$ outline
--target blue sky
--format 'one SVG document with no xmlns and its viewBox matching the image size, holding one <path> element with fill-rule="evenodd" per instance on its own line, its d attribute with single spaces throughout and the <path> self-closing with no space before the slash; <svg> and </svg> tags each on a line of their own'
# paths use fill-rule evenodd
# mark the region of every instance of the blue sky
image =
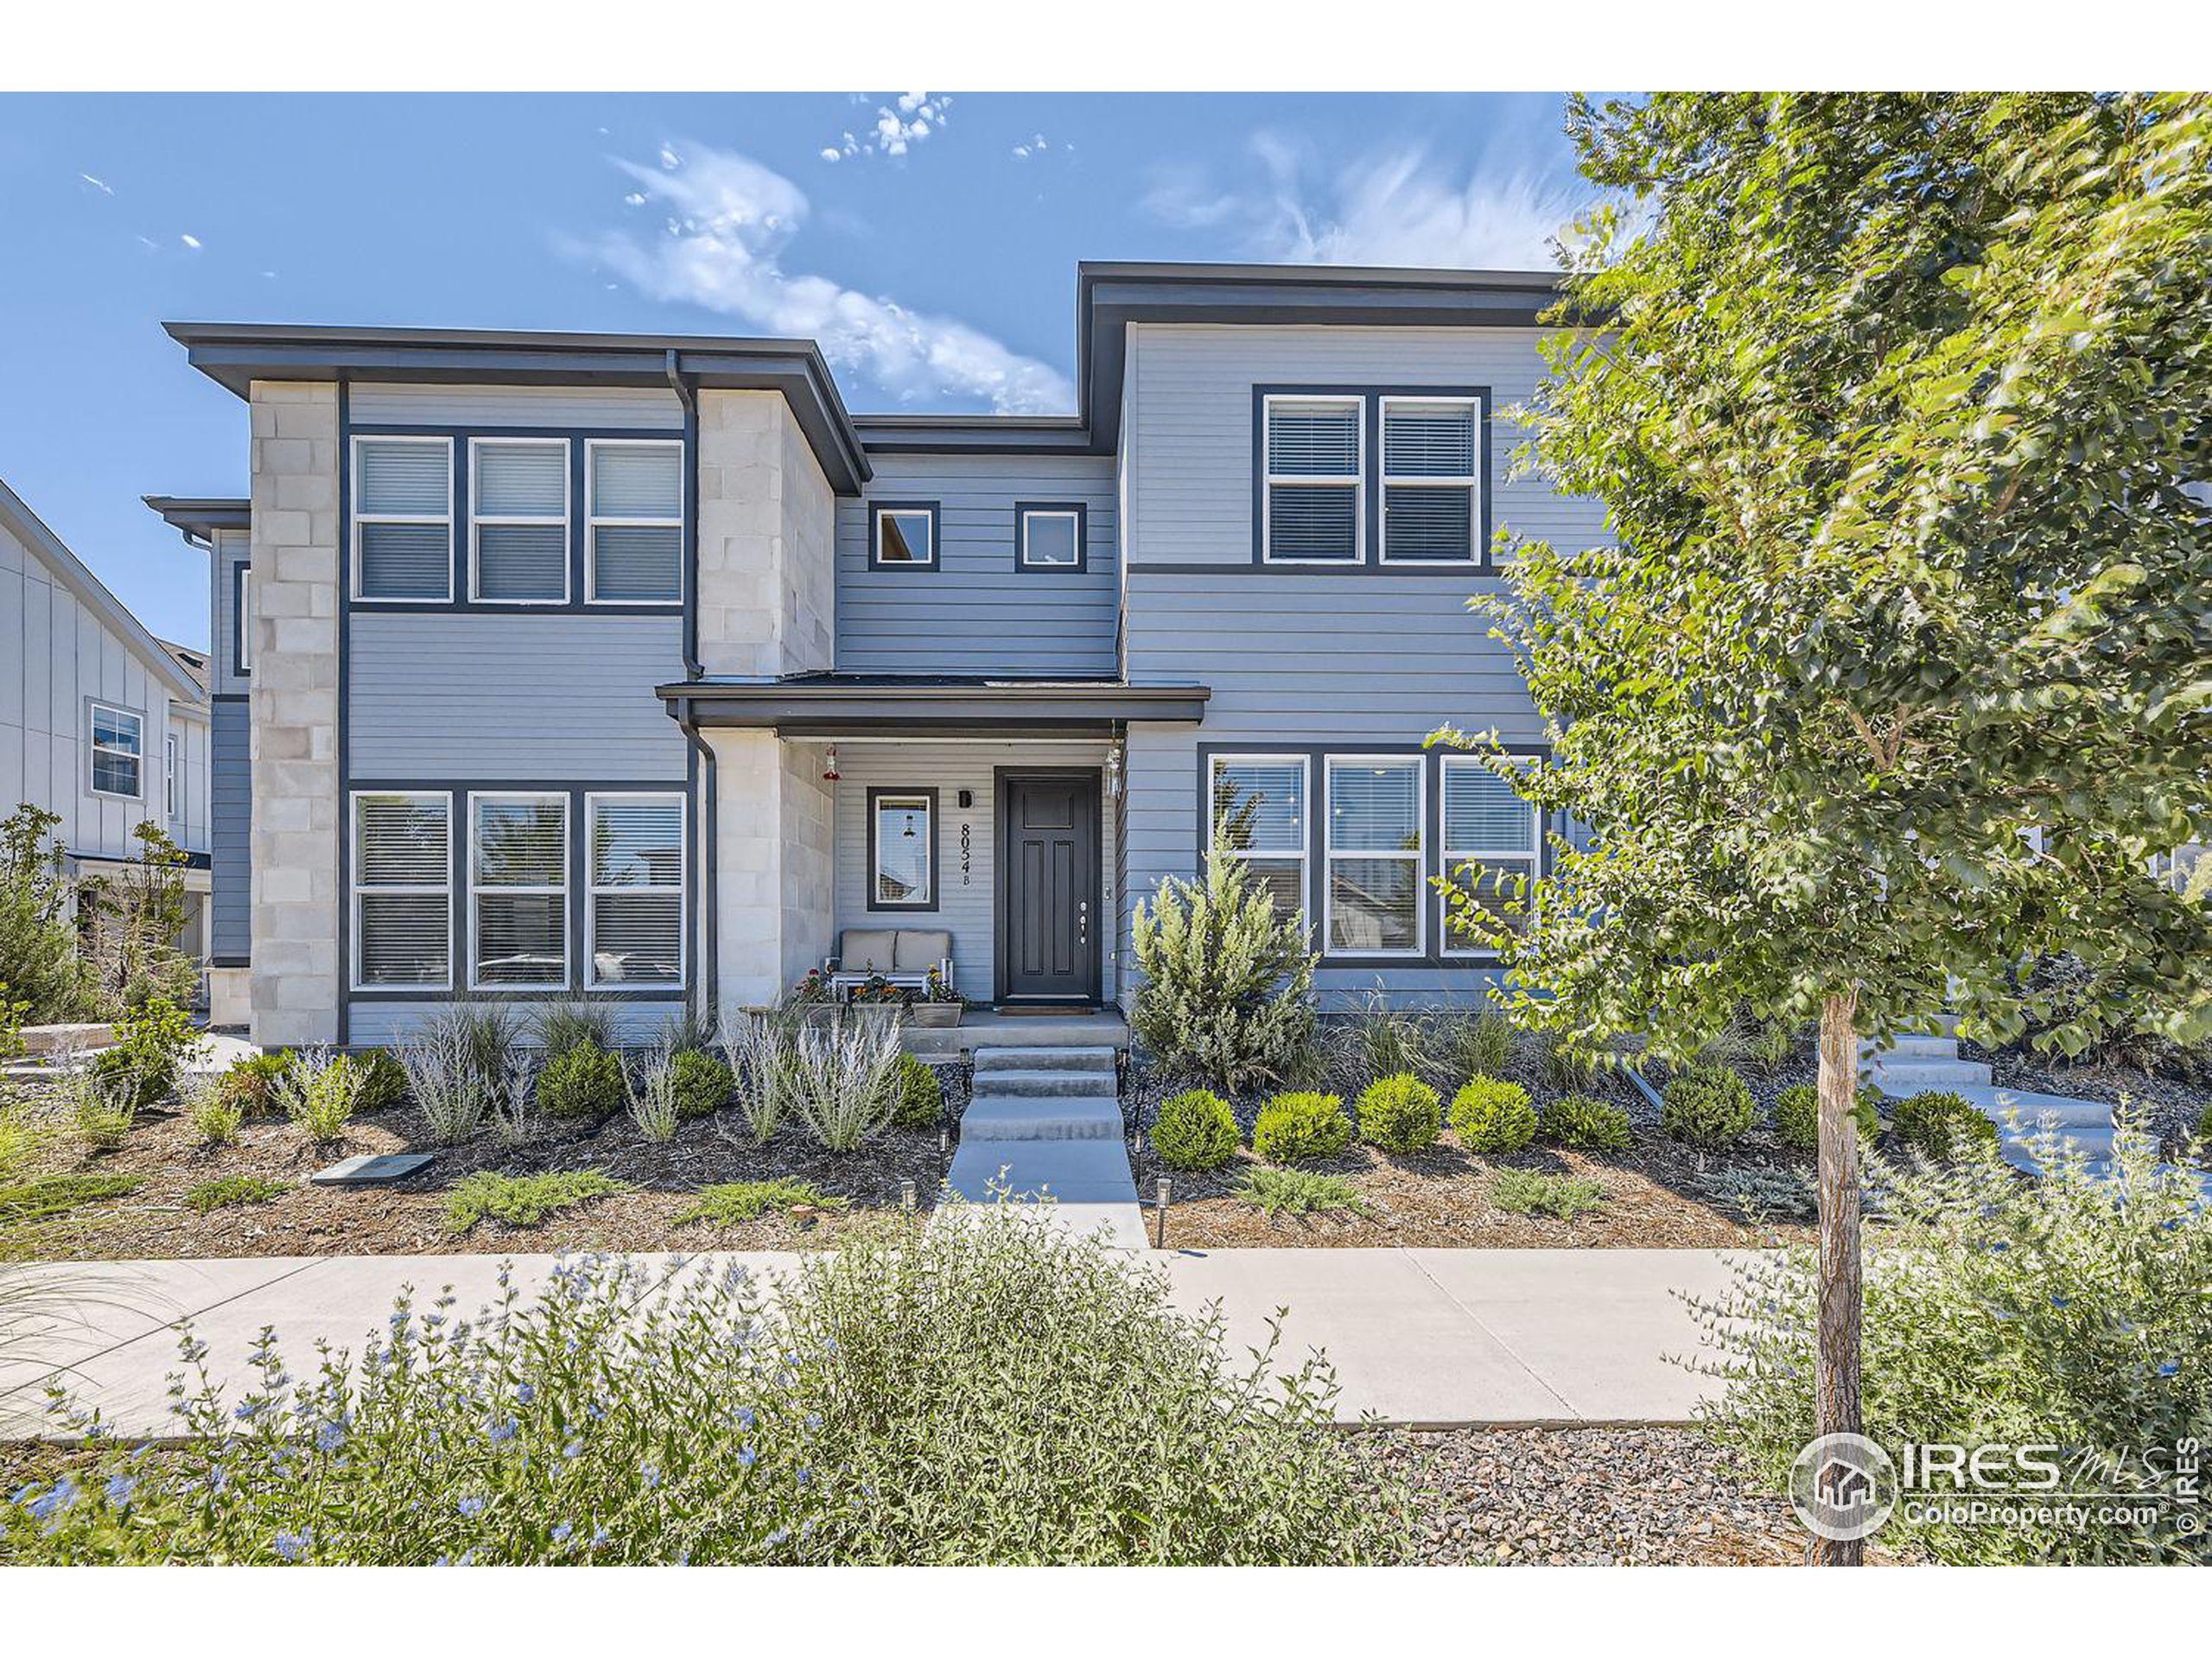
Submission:
<svg viewBox="0 0 2212 1659">
<path fill-rule="evenodd" d="M 1555 96 L 952 94 L 11 97 L 0 102 L 0 195 L 8 235 L 0 265 L 0 474 L 158 634 L 204 645 L 207 600 L 201 560 L 138 503 L 142 493 L 244 494 L 247 454 L 244 406 L 188 367 L 159 322 L 182 319 L 815 335 L 822 340 L 851 408 L 1064 410 L 1072 403 L 1074 269 L 1079 258 L 1270 259 L 1384 264 L 1548 265 L 1545 239 L 1582 202 Z"/>
</svg>

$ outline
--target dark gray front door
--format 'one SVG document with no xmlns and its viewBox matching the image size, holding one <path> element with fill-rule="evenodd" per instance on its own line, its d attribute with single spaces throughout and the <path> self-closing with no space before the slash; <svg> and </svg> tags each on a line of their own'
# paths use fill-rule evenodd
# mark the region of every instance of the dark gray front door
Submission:
<svg viewBox="0 0 2212 1659">
<path fill-rule="evenodd" d="M 1013 774 L 1001 776 L 999 995 L 1007 1000 L 1095 1002 L 1099 995 L 1099 787 L 1096 774 Z"/>
</svg>

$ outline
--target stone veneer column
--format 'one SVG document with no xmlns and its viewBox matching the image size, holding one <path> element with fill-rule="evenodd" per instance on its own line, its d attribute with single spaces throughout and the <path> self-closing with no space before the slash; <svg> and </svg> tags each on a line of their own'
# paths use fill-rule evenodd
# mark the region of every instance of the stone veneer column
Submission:
<svg viewBox="0 0 2212 1659">
<path fill-rule="evenodd" d="M 251 676 L 250 748 L 252 772 L 251 1032 L 257 1044 L 287 1046 L 336 1040 L 340 996 L 339 853 L 342 807 L 338 762 L 340 399 L 334 385 L 256 381 L 251 385 Z"/>
<path fill-rule="evenodd" d="M 829 670 L 834 664 L 834 495 L 787 404 L 779 392 L 707 391 L 699 393 L 698 637 L 700 659 L 709 677 L 772 677 Z M 783 742 L 772 731 L 710 730 L 706 734 L 716 756 L 716 937 L 719 999 L 728 1007 L 771 1003 L 832 949 L 834 856 L 833 797 L 821 777 L 827 756 L 819 746 Z"/>
</svg>

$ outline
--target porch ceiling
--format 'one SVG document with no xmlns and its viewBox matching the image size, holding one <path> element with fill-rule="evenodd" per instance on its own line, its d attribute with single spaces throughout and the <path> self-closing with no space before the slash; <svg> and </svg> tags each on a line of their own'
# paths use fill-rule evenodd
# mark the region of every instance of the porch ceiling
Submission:
<svg viewBox="0 0 2212 1659">
<path fill-rule="evenodd" d="M 676 719 L 702 727 L 769 728 L 795 736 L 835 736 L 871 732 L 950 732 L 997 734 L 1109 735 L 1117 725 L 1133 721 L 1199 721 L 1211 690 L 1203 685 L 1134 686 L 1115 681 L 1045 681 L 831 674 L 760 682 L 705 679 L 665 683 L 656 690 Z"/>
</svg>

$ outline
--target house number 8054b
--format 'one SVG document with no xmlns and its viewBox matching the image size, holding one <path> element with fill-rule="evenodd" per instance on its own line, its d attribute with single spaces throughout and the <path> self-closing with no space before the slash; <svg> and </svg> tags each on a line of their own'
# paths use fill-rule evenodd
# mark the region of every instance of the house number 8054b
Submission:
<svg viewBox="0 0 2212 1659">
<path fill-rule="evenodd" d="M 960 858 L 962 885 L 965 887 L 970 884 L 972 857 L 972 825 L 963 823 L 960 832 Z"/>
</svg>

